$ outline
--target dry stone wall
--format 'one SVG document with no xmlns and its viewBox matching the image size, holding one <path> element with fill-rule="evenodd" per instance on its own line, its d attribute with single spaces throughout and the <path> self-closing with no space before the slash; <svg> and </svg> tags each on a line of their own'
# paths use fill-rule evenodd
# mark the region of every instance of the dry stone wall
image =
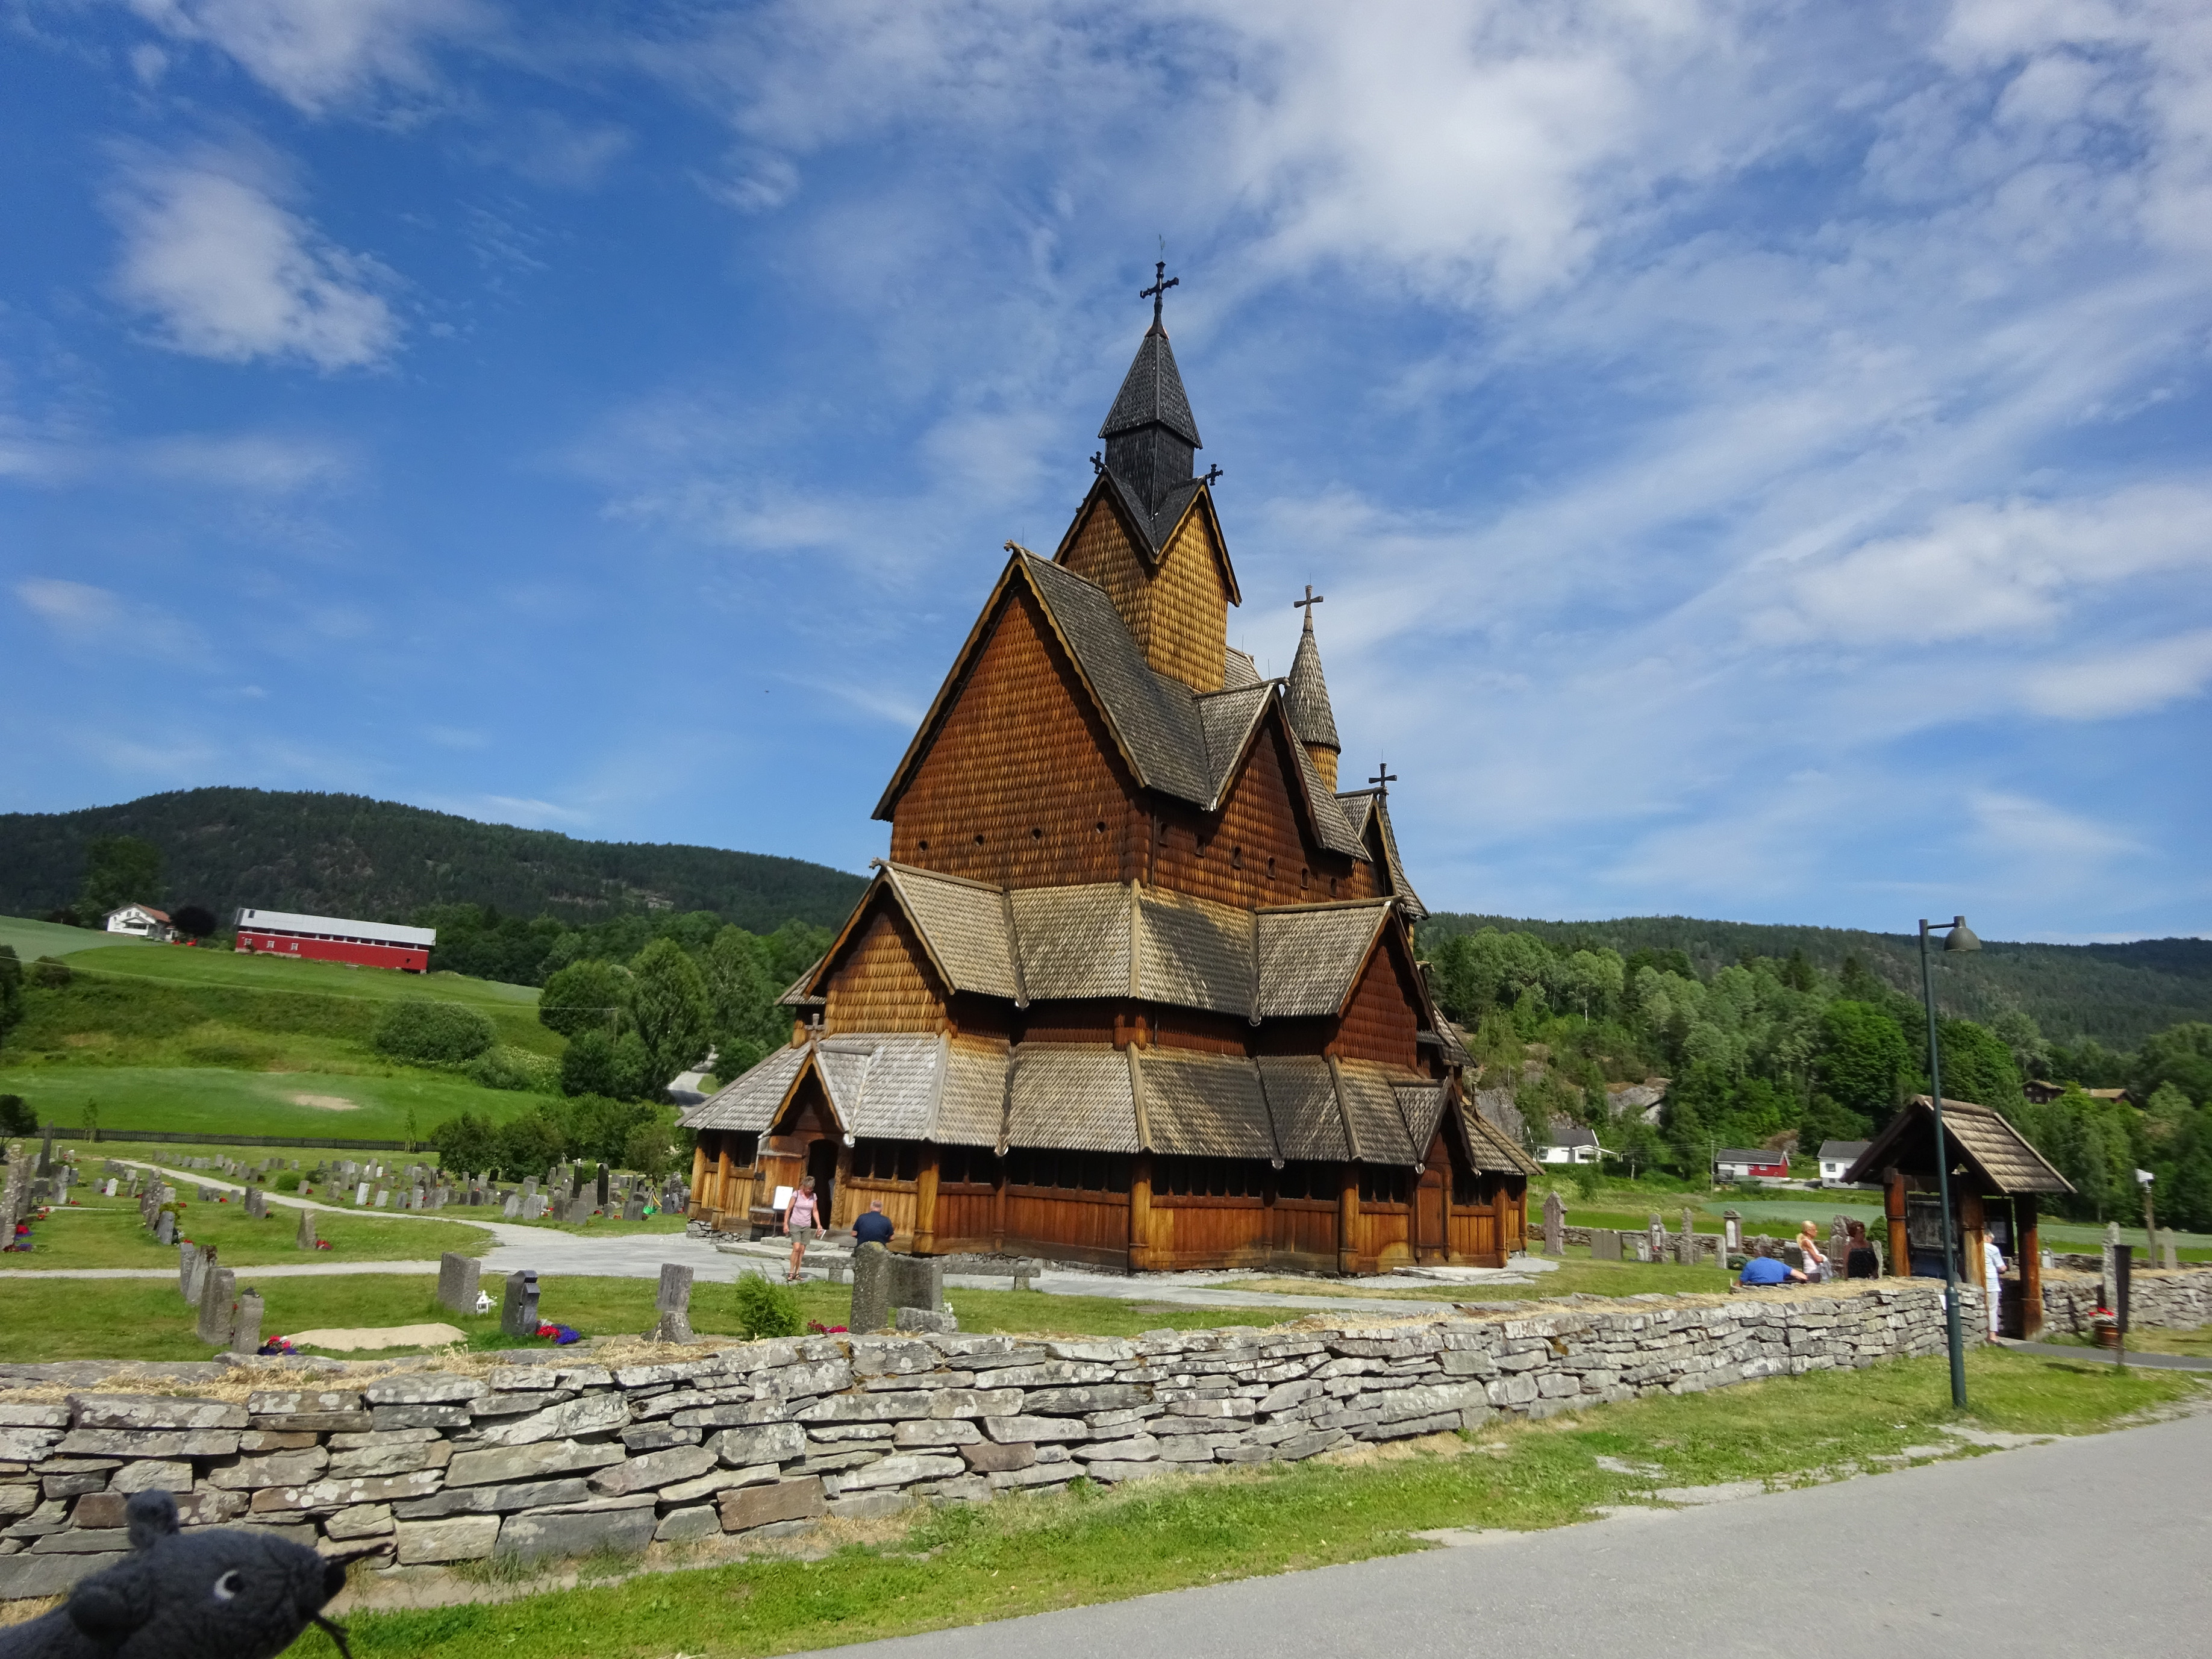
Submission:
<svg viewBox="0 0 2212 1659">
<path fill-rule="evenodd" d="M 2130 1326 L 2190 1328 L 2212 1324 L 2212 1268 L 2152 1269 L 2139 1267 L 2132 1274 L 2130 1292 Z M 2103 1297 L 2100 1277 L 2047 1274 L 2042 1285 L 2046 1330 L 2087 1334 Z"/>
<path fill-rule="evenodd" d="M 1895 1281 L 1855 1292 L 1771 1293 L 1693 1304 L 1671 1298 L 1348 1328 L 1233 1328 L 1079 1340 L 953 1335 L 821 1337 L 761 1342 L 629 1366 L 580 1363 L 573 1351 L 483 1371 L 267 1372 L 270 1384 L 235 1401 L 35 1389 L 0 1393 L 0 1596 L 51 1595 L 122 1551 L 127 1494 L 153 1486 L 176 1492 L 188 1525 L 245 1524 L 332 1550 L 386 1539 L 401 1566 L 509 1555 L 527 1558 L 798 1531 L 823 1515 L 878 1516 L 920 1500 L 977 1503 L 1008 1490 L 1060 1486 L 1079 1475 L 1110 1483 L 1216 1465 L 1302 1459 L 1339 1447 L 1475 1426 L 1498 1414 L 1539 1417 L 1594 1404 L 1941 1351 L 1941 1287 Z"/>
</svg>

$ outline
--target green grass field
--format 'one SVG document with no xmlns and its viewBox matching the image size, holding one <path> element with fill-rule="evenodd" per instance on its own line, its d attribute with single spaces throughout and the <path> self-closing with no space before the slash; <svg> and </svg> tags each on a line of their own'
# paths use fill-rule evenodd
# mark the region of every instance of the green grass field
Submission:
<svg viewBox="0 0 2212 1659">
<path fill-rule="evenodd" d="M 173 1280 L 46 1280 L 30 1273 L 0 1277 L 0 1292 L 11 1316 L 0 1328 L 0 1364 L 99 1358 L 143 1360 L 207 1358 L 210 1351 L 194 1334 L 194 1311 L 183 1302 Z M 310 1328 L 391 1327 L 436 1320 L 461 1328 L 476 1346 L 501 1346 L 496 1315 L 456 1316 L 435 1302 L 436 1276 L 373 1273 L 256 1278 L 241 1268 L 238 1285 L 256 1289 L 264 1297 L 264 1335 Z M 1147 1329 L 1274 1324 L 1284 1321 L 1280 1310 L 1178 1307 L 1170 1310 L 1107 1298 L 1064 1297 L 1032 1291 L 952 1291 L 947 1295 L 964 1331 L 1036 1333 L 1071 1335 L 1133 1335 Z M 657 1284 L 652 1279 L 547 1275 L 541 1281 L 541 1316 L 593 1336 L 640 1334 L 654 1324 Z M 727 1283 L 702 1283 L 694 1291 L 690 1312 L 695 1331 L 737 1335 L 734 1289 Z M 842 1326 L 850 1316 L 851 1288 L 817 1280 L 797 1287 L 805 1317 L 825 1326 Z M 358 1224 L 415 1229 L 415 1224 L 363 1221 Z M 352 1218 L 328 1218 L 332 1235 Z M 77 1222 L 45 1223 L 46 1235 Z M 173 1269 L 174 1252 L 161 1255 Z M 233 1266 L 228 1247 L 220 1259 Z"/>
<path fill-rule="evenodd" d="M 432 1261 L 446 1251 L 479 1255 L 490 1248 L 494 1236 L 482 1228 L 443 1219 L 397 1219 L 376 1212 L 316 1213 L 317 1231 L 333 1248 L 312 1255 L 295 1247 L 299 1210 L 272 1200 L 266 1218 L 249 1218 L 236 1194 L 228 1202 L 198 1201 L 187 1176 L 177 1183 L 185 1198 L 178 1237 L 216 1248 L 222 1264 L 234 1267 L 356 1261 Z M 94 1194 L 54 1210 L 46 1220 L 34 1224 L 33 1251 L 0 1255 L 0 1282 L 11 1299 L 28 1276 L 63 1268 L 176 1268 L 176 1248 L 161 1245 L 140 1221 L 135 1202 L 125 1198 L 106 1199 Z"/>
<path fill-rule="evenodd" d="M 544 1659 L 736 1659 L 830 1647 L 1235 1579 L 1330 1565 L 1428 1547 L 1408 1534 L 1433 1528 L 1538 1529 L 1588 1519 L 1596 1505 L 1648 1501 L 1654 1486 L 1763 1480 L 1780 1486 L 1943 1440 L 1940 1425 L 1955 1420 L 1940 1358 L 1744 1384 L 1704 1395 L 1656 1399 L 1352 1456 L 1144 1481 L 1103 1491 L 1082 1481 L 1061 1495 L 1003 1496 L 990 1505 L 921 1511 L 896 1535 L 812 1561 L 768 1559 L 687 1572 L 648 1574 L 497 1602 L 351 1617 L 350 1647 L 362 1659 L 465 1659 L 508 1650 Z M 1978 1350 L 1967 1362 L 1975 1423 L 2017 1432 L 2088 1433 L 2197 1393 L 2191 1381 Z M 319 1659 L 337 1651 L 323 1633 L 311 1630 L 293 1651 Z M 1652 1468 L 1650 1475 L 1608 1472 L 1600 1460 Z"/>
<path fill-rule="evenodd" d="M 468 1110 L 501 1122 L 543 1103 L 538 1095 L 484 1089 L 459 1078 L 411 1070 L 381 1075 L 357 1075 L 321 1071 L 238 1071 L 210 1066 L 106 1066 L 33 1064 L 0 1068 L 0 1091 L 23 1096 L 40 1121 L 81 1126 L 87 1103 L 96 1104 L 101 1127 L 204 1135 L 212 1146 L 231 1134 L 398 1140 L 407 1137 L 410 1108 L 418 1139 L 446 1119 Z M 133 1155 L 173 1159 L 199 1150 L 150 1144 Z M 95 1155 L 126 1155 L 104 1143 L 88 1149 Z M 237 1155 L 257 1159 L 280 1149 L 248 1149 Z M 312 1164 L 313 1151 L 286 1152 Z"/>
<path fill-rule="evenodd" d="M 382 1001 L 415 995 L 467 1003 L 493 1012 L 522 1007 L 534 1014 L 538 989 L 438 972 L 422 975 L 221 950 L 173 947 L 149 950 L 137 941 L 110 957 L 79 956 L 70 965 L 80 971 L 119 973 L 168 982 L 240 987 Z"/>
<path fill-rule="evenodd" d="M 112 935 L 96 931 L 10 916 L 0 916 L 0 945 L 12 946 L 25 964 L 41 956 L 65 957 L 78 952 L 112 946 L 122 950 L 149 950 L 149 942 L 125 935 Z"/>
</svg>

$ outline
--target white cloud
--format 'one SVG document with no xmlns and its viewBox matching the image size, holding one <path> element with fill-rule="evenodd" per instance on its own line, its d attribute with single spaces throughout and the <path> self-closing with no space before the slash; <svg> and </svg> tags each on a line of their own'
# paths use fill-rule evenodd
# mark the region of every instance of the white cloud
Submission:
<svg viewBox="0 0 2212 1659">
<path fill-rule="evenodd" d="M 474 35 L 489 27 L 489 13 L 475 0 L 129 0 L 133 12 L 173 40 L 208 45 L 228 55 L 264 86 L 303 112 L 313 114 L 380 88 L 421 96 L 435 84 L 425 47 L 433 40 Z"/>
<path fill-rule="evenodd" d="M 2022 675 L 2021 702 L 2036 713 L 2073 720 L 2106 720 L 2141 714 L 2198 695 L 2212 679 L 2212 628 L 2079 657 L 2064 662 L 2028 667 Z"/>
<path fill-rule="evenodd" d="M 354 472 L 354 459 L 342 447 L 275 434 L 179 434 L 149 440 L 125 447 L 122 455 L 133 470 L 164 483 L 213 486 L 277 495 L 345 482 Z"/>
<path fill-rule="evenodd" d="M 108 588 L 64 579 L 34 577 L 18 580 L 12 588 L 18 600 L 67 645 L 84 649 L 116 650 L 173 661 L 201 665 L 201 630 L 190 620 L 150 604 L 130 599 Z"/>
<path fill-rule="evenodd" d="M 20 601 L 59 633 L 73 640 L 97 640 L 121 622 L 125 610 L 116 593 L 100 587 L 59 579 L 33 578 L 18 581 L 14 589 Z"/>
<path fill-rule="evenodd" d="M 374 365 L 398 347 L 400 325 L 378 290 L 392 279 L 374 261 L 338 247 L 276 200 L 247 160 L 210 152 L 176 164 L 144 161 L 131 168 L 111 203 L 125 241 L 114 286 L 126 303 L 153 319 L 163 343 L 180 352 L 234 362 L 268 357 L 302 359 L 325 371 Z"/>
</svg>

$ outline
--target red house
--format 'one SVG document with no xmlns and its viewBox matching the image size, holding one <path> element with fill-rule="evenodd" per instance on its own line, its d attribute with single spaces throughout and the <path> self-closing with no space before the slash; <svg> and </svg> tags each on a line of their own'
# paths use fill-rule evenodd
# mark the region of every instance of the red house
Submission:
<svg viewBox="0 0 2212 1659">
<path fill-rule="evenodd" d="M 426 972 L 429 951 L 435 943 L 435 930 L 355 920 L 245 908 L 238 913 L 235 950 L 242 952 L 273 954 L 419 972 Z"/>
</svg>

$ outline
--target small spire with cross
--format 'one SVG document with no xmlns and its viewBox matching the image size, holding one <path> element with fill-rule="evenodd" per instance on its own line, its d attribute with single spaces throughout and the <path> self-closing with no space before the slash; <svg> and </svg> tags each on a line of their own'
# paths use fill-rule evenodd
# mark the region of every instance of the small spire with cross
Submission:
<svg viewBox="0 0 2212 1659">
<path fill-rule="evenodd" d="M 1165 277 L 1164 258 L 1156 262 L 1156 280 L 1154 285 L 1140 291 L 1139 298 L 1151 298 L 1154 305 L 1153 327 L 1161 327 L 1164 295 L 1167 289 L 1179 285 L 1179 278 L 1170 279 Z"/>
<path fill-rule="evenodd" d="M 1224 476 L 1224 470 L 1215 464 L 1210 467 L 1208 472 L 1201 476 L 1200 481 L 1209 487 L 1215 483 L 1220 477 Z"/>
<path fill-rule="evenodd" d="M 1325 601 L 1325 596 L 1316 595 L 1311 584 L 1305 586 L 1305 599 L 1293 602 L 1294 608 L 1300 608 L 1304 613 L 1303 628 L 1304 632 L 1312 632 L 1313 606 Z"/>
<path fill-rule="evenodd" d="M 1370 784 L 1376 788 L 1379 793 L 1387 795 L 1388 784 L 1398 781 L 1397 775 L 1389 773 L 1387 759 L 1378 763 L 1378 771 L 1367 781 Z"/>
</svg>

